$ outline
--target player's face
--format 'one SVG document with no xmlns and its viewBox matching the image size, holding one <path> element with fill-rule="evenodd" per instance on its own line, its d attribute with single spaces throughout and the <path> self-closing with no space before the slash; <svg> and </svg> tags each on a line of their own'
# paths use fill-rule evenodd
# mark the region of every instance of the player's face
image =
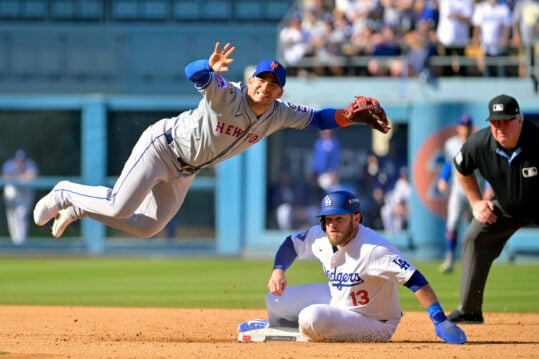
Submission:
<svg viewBox="0 0 539 359">
<path fill-rule="evenodd" d="M 264 72 L 256 76 L 252 77 L 248 80 L 248 95 L 253 104 L 260 106 L 270 106 L 274 101 L 282 96 L 283 90 L 280 86 L 276 77 L 273 73 L 269 72 Z"/>
<path fill-rule="evenodd" d="M 349 214 L 345 215 L 329 215 L 325 216 L 326 234 L 330 242 L 334 246 L 341 247 L 345 245 L 356 235 L 358 227 L 359 221 L 359 214 Z"/>
<path fill-rule="evenodd" d="M 469 137 L 472 132 L 472 126 L 462 125 L 457 125 L 456 131 L 458 135 L 461 139 L 465 140 Z"/>
<path fill-rule="evenodd" d="M 522 128 L 522 123 L 523 119 L 521 116 L 517 116 L 515 119 L 490 121 L 490 126 L 492 135 L 497 142 L 504 148 L 509 149 L 513 149 L 517 146 L 520 135 Z"/>
</svg>

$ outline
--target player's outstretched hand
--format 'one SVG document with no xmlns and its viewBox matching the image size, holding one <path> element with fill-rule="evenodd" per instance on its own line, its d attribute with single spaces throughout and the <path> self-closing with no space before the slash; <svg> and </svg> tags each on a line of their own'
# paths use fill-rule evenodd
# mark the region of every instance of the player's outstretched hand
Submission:
<svg viewBox="0 0 539 359">
<path fill-rule="evenodd" d="M 211 68 L 214 72 L 227 72 L 229 69 L 228 65 L 234 62 L 234 59 L 228 57 L 234 53 L 236 48 L 229 43 L 226 44 L 221 51 L 220 47 L 220 43 L 216 42 L 214 51 L 211 55 L 209 59 L 209 64 Z"/>
<path fill-rule="evenodd" d="M 435 325 L 435 332 L 437 336 L 447 343 L 452 344 L 464 344 L 467 340 L 466 336 L 463 330 L 455 324 L 451 322 L 447 319 Z"/>
</svg>

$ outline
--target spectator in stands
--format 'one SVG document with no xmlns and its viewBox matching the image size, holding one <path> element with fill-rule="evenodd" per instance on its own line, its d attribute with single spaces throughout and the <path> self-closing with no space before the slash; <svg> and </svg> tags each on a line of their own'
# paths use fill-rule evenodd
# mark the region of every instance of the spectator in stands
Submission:
<svg viewBox="0 0 539 359">
<path fill-rule="evenodd" d="M 344 51 L 346 55 L 353 56 L 371 56 L 373 49 L 373 43 L 372 39 L 376 32 L 370 27 L 360 27 L 357 31 L 353 26 L 352 31 L 350 39 L 350 47 Z"/>
<path fill-rule="evenodd" d="M 333 75 L 338 76 L 342 76 L 345 69 L 342 56 L 342 45 L 348 41 L 349 37 L 349 29 L 340 27 L 339 30 L 335 28 L 333 16 L 329 13 L 324 13 L 322 17 L 311 29 L 311 44 L 313 51 L 312 57 L 313 61 L 313 69 L 315 74 L 319 76 Z"/>
<path fill-rule="evenodd" d="M 364 166 L 358 175 L 358 185 L 359 191 L 357 192 L 361 192 L 367 189 L 372 189 L 376 186 L 381 186 L 387 182 L 387 176 L 382 170 L 379 158 L 375 153 L 371 153 L 367 156 L 367 160 Z"/>
<path fill-rule="evenodd" d="M 472 41 L 474 45 L 479 45 L 486 57 L 500 56 L 504 56 L 508 54 L 508 48 L 512 23 L 511 10 L 508 5 L 497 0 L 484 0 L 476 5 L 472 16 L 473 34 Z M 504 77 L 506 73 L 504 65 L 493 66 L 487 65 L 483 69 L 483 76 L 493 76 Z"/>
<path fill-rule="evenodd" d="M 380 0 L 380 2 L 383 7 L 383 19 L 384 25 L 391 27 L 397 30 L 401 35 L 413 29 L 415 22 L 415 13 L 414 4 L 415 0 Z"/>
<path fill-rule="evenodd" d="M 345 68 L 344 67 L 344 62 L 348 62 L 342 58 L 345 56 L 350 55 L 349 51 L 351 43 L 352 25 L 346 16 L 342 11 L 335 9 L 333 12 L 333 24 L 334 28 L 333 32 L 330 37 L 330 41 L 332 46 L 336 47 L 337 52 L 341 62 L 341 67 Z"/>
<path fill-rule="evenodd" d="M 361 32 L 365 27 L 369 27 L 373 29 L 379 30 L 380 26 L 375 24 L 381 20 L 382 9 L 379 0 L 335 0 L 335 9 L 347 16 L 349 22 L 353 24 L 354 30 L 356 32 Z"/>
<path fill-rule="evenodd" d="M 438 0 L 416 0 L 414 4 L 415 15 L 416 23 L 420 20 L 425 20 L 430 22 L 430 28 L 436 28 L 438 24 L 439 20 L 439 15 Z"/>
<path fill-rule="evenodd" d="M 539 0 L 521 0 L 516 3 L 513 12 L 513 45 L 519 49 L 521 58 L 528 58 L 530 67 L 535 66 L 535 44 L 539 42 Z M 526 67 L 523 63 L 519 68 L 519 76 L 522 77 L 526 76 Z"/>
<path fill-rule="evenodd" d="M 444 76 L 460 76 L 466 74 L 465 70 L 458 61 L 458 57 L 464 56 L 466 47 L 470 41 L 471 21 L 474 5 L 472 0 L 438 0 L 439 6 L 439 21 L 436 29 L 440 55 L 445 56 L 451 56 L 452 61 L 450 66 L 443 66 L 441 73 Z"/>
<path fill-rule="evenodd" d="M 352 25 L 351 37 L 350 41 L 351 45 L 350 50 L 346 52 L 347 55 L 358 56 L 371 56 L 373 52 L 374 48 L 373 42 L 380 39 L 373 38 L 374 35 L 382 32 L 383 26 L 383 9 L 378 0 L 371 0 L 371 7 L 364 6 L 364 10 L 360 11 L 356 11 Z M 361 75 L 366 75 L 366 71 L 362 71 Z"/>
<path fill-rule="evenodd" d="M 279 41 L 284 59 L 288 65 L 288 70 L 292 73 L 290 70 L 294 69 L 297 64 L 303 59 L 305 55 L 311 53 L 312 51 L 310 44 L 311 38 L 310 32 L 302 28 L 302 16 L 300 12 L 294 12 L 290 18 L 288 25 L 282 28 L 279 34 Z M 296 69 L 296 75 L 301 72 L 301 69 Z"/>
<path fill-rule="evenodd" d="M 322 190 L 327 191 L 330 186 L 334 184 L 333 176 L 337 175 L 341 152 L 341 145 L 339 140 L 335 135 L 334 130 L 319 130 L 319 137 L 314 144 L 312 160 L 311 161 L 311 175 L 314 180 Z"/>
<path fill-rule="evenodd" d="M 437 50 L 434 30 L 432 22 L 425 20 L 419 20 L 416 29 L 411 31 L 404 35 L 404 46 L 405 44 L 404 56 L 401 60 L 393 61 L 390 71 L 392 77 L 417 77 L 424 80 L 428 80 L 434 75 L 432 67 L 430 64 L 430 57 L 438 55 Z"/>
<path fill-rule="evenodd" d="M 386 194 L 393 189 L 396 185 L 397 180 L 401 177 L 400 168 L 407 168 L 407 153 L 405 145 L 406 140 L 403 140 L 404 134 L 402 133 L 398 133 L 398 128 L 394 127 L 391 130 L 396 132 L 392 136 L 387 153 L 384 155 L 379 157 L 379 165 L 380 169 L 377 177 L 379 183 L 383 188 Z"/>
<path fill-rule="evenodd" d="M 276 221 L 279 229 L 286 230 L 297 229 L 309 224 L 307 219 L 312 217 L 313 212 L 309 212 L 305 202 L 308 195 L 308 189 L 306 185 L 300 181 L 294 181 L 291 177 L 290 172 L 288 168 L 282 168 L 279 172 L 278 178 L 276 182 L 271 184 L 268 189 L 268 193 L 269 213 L 274 215 Z"/>
<path fill-rule="evenodd" d="M 302 20 L 302 29 L 311 33 L 315 32 L 318 27 L 319 27 L 322 20 L 323 15 L 327 13 L 324 9 L 323 5 L 319 0 L 313 3 L 305 6 L 304 8 Z"/>
<path fill-rule="evenodd" d="M 393 58 L 400 55 L 401 51 L 401 48 L 397 38 L 394 28 L 384 25 L 381 32 L 372 34 L 370 38 L 371 44 L 370 53 L 367 53 L 373 58 L 368 62 L 367 69 L 370 76 L 387 76 L 391 73 L 389 69 L 393 66 Z"/>
<path fill-rule="evenodd" d="M 338 69 L 340 64 L 336 64 L 335 51 L 331 44 L 330 39 L 333 29 L 333 18 L 330 13 L 325 12 L 321 2 L 317 2 L 317 4 L 310 5 L 306 10 L 303 17 L 302 26 L 303 31 L 307 31 L 310 35 L 310 48 L 313 50 L 308 54 L 312 61 L 312 69 L 317 76 L 327 76 L 326 69 L 334 67 Z"/>
<path fill-rule="evenodd" d="M 303 0 L 302 5 L 304 9 L 312 8 L 313 7 L 319 9 L 320 13 L 326 12 L 330 12 L 334 9 L 335 5 L 334 0 Z"/>
<path fill-rule="evenodd" d="M 4 199 L 6 210 L 8 229 L 13 244 L 20 245 L 26 241 L 28 232 L 28 218 L 34 202 L 34 189 L 24 185 L 25 183 L 33 180 L 38 174 L 38 168 L 36 164 L 32 159 L 28 158 L 24 150 L 19 149 L 15 153 L 14 157 L 3 163 L 2 170 L 2 177 L 5 182 L 4 191 Z"/>
<path fill-rule="evenodd" d="M 368 219 L 364 218 L 364 224 L 375 230 L 383 230 L 384 228 L 383 222 L 381 214 L 384 203 L 384 192 L 381 186 L 378 185 L 370 190 L 366 190 L 364 194 L 363 193 L 359 195 L 360 201 L 362 204 L 363 209 L 363 213 L 370 216 Z"/>
<path fill-rule="evenodd" d="M 408 228 L 408 223 L 409 203 L 411 198 L 412 188 L 409 180 L 407 167 L 401 167 L 399 170 L 399 177 L 394 186 L 385 196 L 385 202 L 381 210 L 381 215 L 384 227 L 384 230 L 390 233 L 398 232 Z"/>
<path fill-rule="evenodd" d="M 381 210 L 384 204 L 384 197 L 385 193 L 381 183 L 385 181 L 385 174 L 381 172 L 381 170 L 378 156 L 372 152 L 367 158 L 367 162 L 358 175 L 357 190 L 358 196 L 362 204 L 364 213 L 369 213 L 368 224 L 370 228 L 377 230 L 383 230 L 383 222 L 381 216 Z"/>
</svg>

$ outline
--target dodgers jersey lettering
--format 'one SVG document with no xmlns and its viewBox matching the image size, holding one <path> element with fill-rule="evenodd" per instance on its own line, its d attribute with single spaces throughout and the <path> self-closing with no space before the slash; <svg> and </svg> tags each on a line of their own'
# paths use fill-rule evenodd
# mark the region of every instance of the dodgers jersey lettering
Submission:
<svg viewBox="0 0 539 359">
<path fill-rule="evenodd" d="M 271 108 L 258 119 L 247 105 L 247 96 L 241 94 L 247 92 L 247 86 L 234 82 L 229 82 L 217 73 L 211 73 L 208 83 L 197 89 L 204 97 L 196 109 L 186 111 L 171 119 L 172 125 L 172 133 L 177 154 L 188 164 L 198 167 L 206 167 L 216 164 L 234 156 L 246 150 L 266 137 L 281 129 L 288 128 L 304 129 L 312 119 L 314 112 L 311 108 L 296 105 L 277 100 Z"/>
<path fill-rule="evenodd" d="M 401 311 L 396 284 L 403 284 L 407 282 L 415 271 L 415 267 L 407 261 L 393 244 L 384 239 L 371 229 L 360 225 L 357 235 L 346 246 L 335 252 L 326 235 L 320 226 L 313 226 L 308 230 L 294 235 L 292 239 L 298 258 L 307 258 L 315 256 L 321 261 L 324 273 L 328 279 L 331 295 L 331 305 L 347 308 L 362 314 L 370 318 L 380 320 L 398 320 L 401 316 Z"/>
</svg>

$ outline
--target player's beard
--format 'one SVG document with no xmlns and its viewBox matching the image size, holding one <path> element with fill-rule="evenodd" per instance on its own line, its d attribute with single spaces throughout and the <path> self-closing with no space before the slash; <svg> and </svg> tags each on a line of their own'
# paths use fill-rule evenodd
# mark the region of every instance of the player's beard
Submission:
<svg viewBox="0 0 539 359">
<path fill-rule="evenodd" d="M 335 231 L 328 230 L 327 233 L 328 238 L 333 246 L 343 246 L 347 244 L 355 235 L 357 228 L 355 228 L 353 218 L 351 214 L 350 220 L 348 224 L 344 230 Z"/>
</svg>

